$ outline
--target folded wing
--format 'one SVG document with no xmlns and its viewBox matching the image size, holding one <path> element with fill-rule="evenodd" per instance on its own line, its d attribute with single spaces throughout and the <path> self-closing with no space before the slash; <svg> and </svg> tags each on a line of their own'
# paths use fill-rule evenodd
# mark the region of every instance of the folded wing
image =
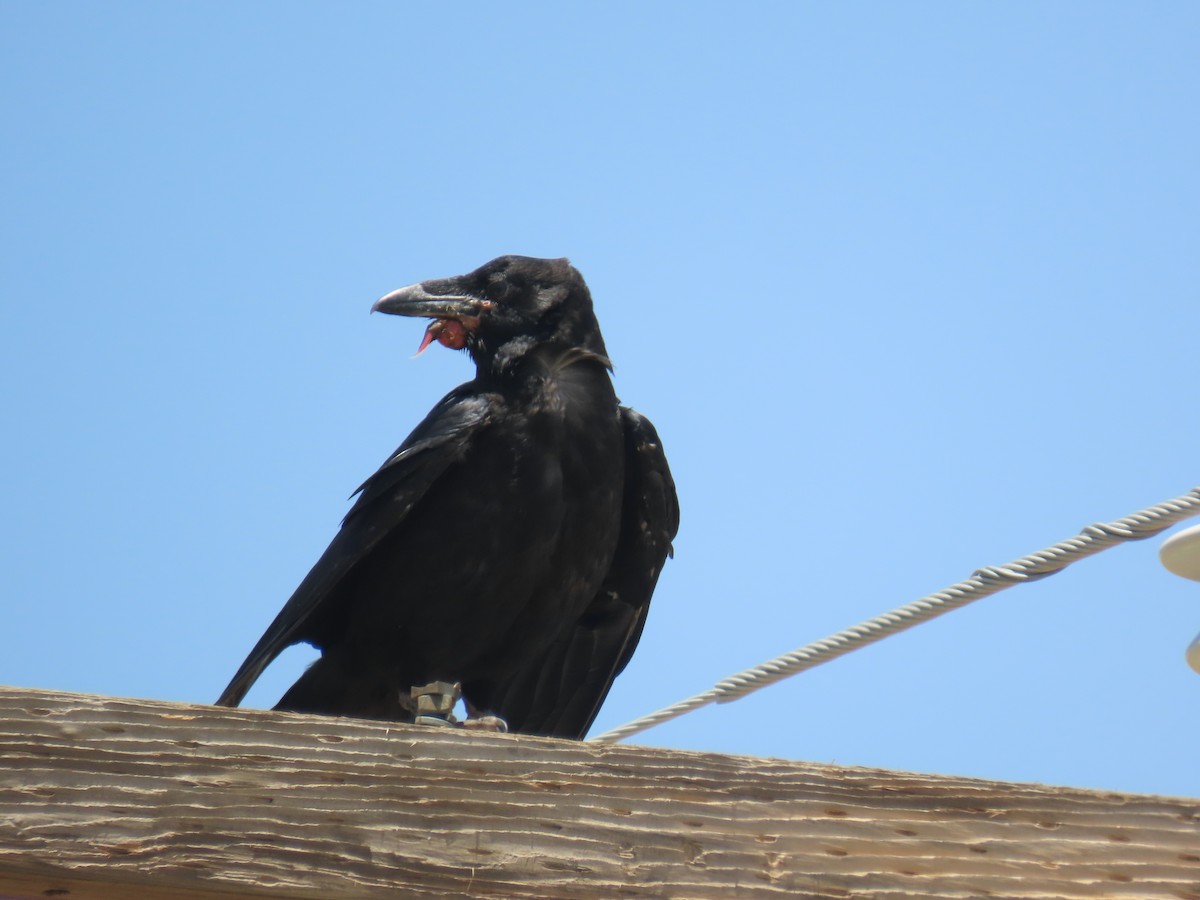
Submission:
<svg viewBox="0 0 1200 900">
<path fill-rule="evenodd" d="M 674 483 L 657 433 L 650 421 L 635 411 L 624 407 L 620 408 L 625 440 L 626 468 L 620 536 L 611 567 L 601 587 L 578 622 L 493 696 L 499 698 L 492 711 L 505 720 L 513 731 L 579 739 L 587 733 L 618 674 L 625 668 L 640 638 L 655 586 L 678 529 L 679 509 Z"/>
<path fill-rule="evenodd" d="M 358 496 L 336 536 L 268 628 L 218 699 L 217 706 L 237 706 L 265 668 L 286 648 L 309 639 L 307 626 L 320 612 L 342 579 L 387 535 L 398 528 L 446 469 L 465 455 L 475 435 L 489 424 L 495 399 L 490 395 L 474 393 L 467 384 L 447 395 L 378 470 L 355 492 Z"/>
</svg>

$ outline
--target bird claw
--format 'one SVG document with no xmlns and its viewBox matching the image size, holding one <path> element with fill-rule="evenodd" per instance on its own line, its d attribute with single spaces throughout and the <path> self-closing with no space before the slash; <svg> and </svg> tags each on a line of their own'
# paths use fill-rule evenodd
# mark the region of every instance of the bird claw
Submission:
<svg viewBox="0 0 1200 900">
<path fill-rule="evenodd" d="M 481 715 L 467 718 L 462 724 L 462 727 L 471 730 L 494 733 L 508 733 L 508 728 L 507 723 L 500 717 L 493 715 Z"/>
<path fill-rule="evenodd" d="M 471 709 L 465 722 L 458 720 L 452 712 L 462 695 L 461 684 L 434 680 L 427 685 L 410 688 L 411 704 L 406 704 L 413 712 L 415 724 L 445 727 L 453 726 L 481 732 L 504 733 L 508 731 L 507 723 L 498 716 L 487 714 L 480 715 Z"/>
</svg>

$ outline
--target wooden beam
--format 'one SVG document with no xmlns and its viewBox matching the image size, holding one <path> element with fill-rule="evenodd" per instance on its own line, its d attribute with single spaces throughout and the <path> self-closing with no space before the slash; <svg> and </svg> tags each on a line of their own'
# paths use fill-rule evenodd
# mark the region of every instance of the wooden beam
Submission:
<svg viewBox="0 0 1200 900">
<path fill-rule="evenodd" d="M 64 897 L 70 900 L 260 898 L 616 898 L 900 897 L 1117 898 L 1200 900 L 1200 801 L 625 746 L 613 746 L 309 716 L 0 688 L 0 897 Z"/>
</svg>

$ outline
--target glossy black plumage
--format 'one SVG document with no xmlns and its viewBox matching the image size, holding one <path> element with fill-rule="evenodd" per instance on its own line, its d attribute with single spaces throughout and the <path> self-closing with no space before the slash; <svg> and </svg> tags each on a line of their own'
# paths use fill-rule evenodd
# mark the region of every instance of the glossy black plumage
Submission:
<svg viewBox="0 0 1200 900">
<path fill-rule="evenodd" d="M 449 346 L 465 346 L 477 366 L 476 378 L 449 393 L 362 488 L 339 533 L 267 630 L 217 702 L 236 706 L 263 669 L 287 646 L 308 641 L 323 652 L 275 708 L 410 721 L 409 689 L 436 680 L 460 682 L 470 709 L 501 716 L 512 731 L 582 738 L 637 643 L 655 585 L 678 526 L 678 509 L 673 482 L 656 433 L 648 420 L 618 403 L 610 380 L 610 366 L 586 285 L 568 261 L 504 256 L 463 277 L 430 281 L 394 292 L 375 304 L 380 311 L 433 318 L 428 334 Z"/>
</svg>

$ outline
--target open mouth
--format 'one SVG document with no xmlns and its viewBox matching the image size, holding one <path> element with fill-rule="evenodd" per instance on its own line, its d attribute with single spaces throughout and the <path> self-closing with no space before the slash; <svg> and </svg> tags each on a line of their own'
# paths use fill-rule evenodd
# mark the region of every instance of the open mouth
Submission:
<svg viewBox="0 0 1200 900">
<path fill-rule="evenodd" d="M 441 318 L 432 321 L 426 329 L 416 355 L 422 354 L 434 340 L 446 347 L 457 350 L 465 347 L 467 341 L 468 329 L 459 319 Z"/>
</svg>

